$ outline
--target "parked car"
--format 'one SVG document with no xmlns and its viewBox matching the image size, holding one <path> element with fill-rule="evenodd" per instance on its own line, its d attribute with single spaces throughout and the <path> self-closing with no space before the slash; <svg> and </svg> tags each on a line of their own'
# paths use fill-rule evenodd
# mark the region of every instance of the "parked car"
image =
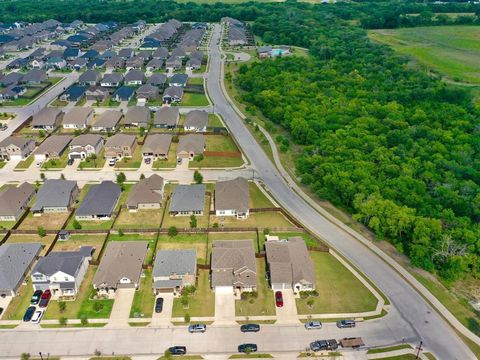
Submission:
<svg viewBox="0 0 480 360">
<path fill-rule="evenodd" d="M 0 316 L 1 316 L 4 310 L 4 308 L 0 307 Z"/>
<path fill-rule="evenodd" d="M 352 328 L 356 326 L 356 324 L 355 320 L 351 320 L 345 319 L 347 320 L 343 320 L 337 321 L 337 323 L 336 324 L 338 328 Z"/>
<path fill-rule="evenodd" d="M 0 126 L 0 130 L 3 131 L 7 130 L 8 128 L 9 127 L 5 124 L 4 124 Z"/>
<path fill-rule="evenodd" d="M 160 297 L 156 299 L 155 306 L 155 312 L 157 313 L 161 313 L 163 309 L 163 305 L 164 299 Z"/>
<path fill-rule="evenodd" d="M 331 339 L 329 340 L 319 340 L 315 341 L 310 344 L 310 349 L 313 351 L 335 350 L 338 348 L 338 344 L 336 340 L 335 339 Z"/>
<path fill-rule="evenodd" d="M 253 352 L 257 352 L 258 349 L 256 344 L 255 344 L 245 343 L 247 344 L 242 344 L 238 346 L 238 352 L 243 353 Z"/>
<path fill-rule="evenodd" d="M 169 348 L 169 352 L 173 355 L 183 355 L 187 353 L 186 347 L 184 346 L 174 346 Z"/>
<path fill-rule="evenodd" d="M 276 306 L 279 307 L 283 307 L 284 303 L 283 299 L 283 295 L 281 291 L 276 291 L 275 294 L 275 298 Z"/>
<path fill-rule="evenodd" d="M 188 331 L 191 333 L 205 333 L 207 328 L 205 324 L 193 324 L 189 326 Z"/>
<path fill-rule="evenodd" d="M 146 157 L 144 160 L 145 164 L 148 165 L 151 163 L 151 158 L 150 157 Z"/>
<path fill-rule="evenodd" d="M 67 165 L 71 166 L 72 164 L 73 166 L 74 161 L 74 160 L 75 159 L 71 158 L 67 161 Z"/>
<path fill-rule="evenodd" d="M 39 168 L 43 165 L 43 161 L 39 161 L 36 163 L 36 167 Z"/>
<path fill-rule="evenodd" d="M 43 293 L 43 291 L 41 290 L 36 290 L 33 294 L 31 300 L 31 305 L 36 305 L 38 304 Z"/>
<path fill-rule="evenodd" d="M 322 327 L 322 323 L 319 321 L 309 321 L 305 323 L 305 328 L 308 330 L 317 329 L 321 329 Z"/>
<path fill-rule="evenodd" d="M 256 324 L 244 324 L 243 326 L 242 324 L 240 328 L 241 332 L 259 332 L 260 330 L 260 325 Z"/>
<path fill-rule="evenodd" d="M 41 296 L 40 301 L 38 305 L 40 306 L 38 307 L 47 307 L 48 304 L 51 297 L 51 291 L 47 289 L 48 290 L 45 290 Z"/>
<path fill-rule="evenodd" d="M 36 307 L 35 306 L 31 306 L 29 307 L 28 307 L 24 315 L 23 320 L 25 322 L 29 322 L 31 320 L 34 313 L 36 309 Z"/>
<path fill-rule="evenodd" d="M 182 163 L 182 158 L 178 158 L 177 161 L 177 165 L 181 165 Z"/>
<path fill-rule="evenodd" d="M 108 164 L 110 165 L 108 166 L 113 166 L 115 165 L 117 160 L 114 158 L 113 159 L 109 159 Z"/>
<path fill-rule="evenodd" d="M 36 310 L 31 319 L 32 323 L 36 323 L 36 324 L 40 323 L 41 320 L 43 316 L 44 312 L 43 310 Z"/>
</svg>

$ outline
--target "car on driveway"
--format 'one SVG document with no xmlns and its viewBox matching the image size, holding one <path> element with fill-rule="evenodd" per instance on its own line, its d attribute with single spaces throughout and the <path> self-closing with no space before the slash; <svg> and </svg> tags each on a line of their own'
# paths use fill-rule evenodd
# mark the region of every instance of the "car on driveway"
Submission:
<svg viewBox="0 0 480 360">
<path fill-rule="evenodd" d="M 33 294 L 31 300 L 31 305 L 36 305 L 38 304 L 43 293 L 43 291 L 41 290 L 36 290 Z"/>
<path fill-rule="evenodd" d="M 169 350 L 170 354 L 175 355 L 184 355 L 188 352 L 187 351 L 185 346 L 172 346 L 174 347 L 170 347 Z"/>
<path fill-rule="evenodd" d="M 240 330 L 245 333 L 246 332 L 259 332 L 260 330 L 260 325 L 256 324 L 243 324 L 245 325 L 241 325 Z"/>
<path fill-rule="evenodd" d="M 276 306 L 279 307 L 283 307 L 284 303 L 283 299 L 283 295 L 281 291 L 276 291 L 275 294 L 275 298 Z"/>
<path fill-rule="evenodd" d="M 160 297 L 156 299 L 155 306 L 155 312 L 157 313 L 161 313 L 163 309 L 163 305 L 164 299 Z"/>
<path fill-rule="evenodd" d="M 205 324 L 193 324 L 188 327 L 188 331 L 191 333 L 205 333 L 207 328 Z"/>
<path fill-rule="evenodd" d="M 317 351 L 331 350 L 335 350 L 338 348 L 338 344 L 336 340 L 335 339 L 332 339 L 328 340 L 318 340 L 311 343 L 310 344 L 310 348 L 311 350 L 316 352 Z"/>
<path fill-rule="evenodd" d="M 355 320 L 351 320 L 345 319 L 347 320 L 343 320 L 337 321 L 337 323 L 336 324 L 338 328 L 353 328 L 357 325 L 356 324 Z"/>
<path fill-rule="evenodd" d="M 32 323 L 36 323 L 36 324 L 40 323 L 41 320 L 43 316 L 44 312 L 43 310 L 36 310 L 31 319 Z"/>
<path fill-rule="evenodd" d="M 1 316 L 4 310 L 4 308 L 0 307 L 0 316 Z"/>
<path fill-rule="evenodd" d="M 144 157 L 144 162 L 147 166 L 148 165 L 151 163 L 151 158 L 147 157 L 145 159 Z"/>
<path fill-rule="evenodd" d="M 72 164 L 73 166 L 74 161 L 74 160 L 75 159 L 71 158 L 67 161 L 67 165 L 71 166 Z"/>
<path fill-rule="evenodd" d="M 28 307 L 24 315 L 23 320 L 25 322 L 29 322 L 34 314 L 36 310 L 36 308 L 35 306 L 32 306 Z"/>
<path fill-rule="evenodd" d="M 322 323 L 319 321 L 308 321 L 305 323 L 305 327 L 307 330 L 320 329 L 322 328 Z"/>
<path fill-rule="evenodd" d="M 238 352 L 243 353 L 257 352 L 258 349 L 256 344 L 248 343 L 244 344 L 242 344 L 238 346 Z"/>
<path fill-rule="evenodd" d="M 43 308 L 47 306 L 50 300 L 51 296 L 51 291 L 47 289 L 48 290 L 45 290 L 41 296 L 40 301 L 38 305 Z"/>
</svg>

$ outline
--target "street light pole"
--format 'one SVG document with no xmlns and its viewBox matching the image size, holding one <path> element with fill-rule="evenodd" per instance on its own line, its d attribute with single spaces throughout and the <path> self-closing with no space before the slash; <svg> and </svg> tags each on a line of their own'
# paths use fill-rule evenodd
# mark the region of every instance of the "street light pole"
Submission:
<svg viewBox="0 0 480 360">
<path fill-rule="evenodd" d="M 415 358 L 418 359 L 420 355 L 420 352 L 423 351 L 422 344 L 423 346 L 423 341 L 420 341 L 420 342 L 419 346 L 415 349 L 417 349 L 416 356 Z"/>
</svg>

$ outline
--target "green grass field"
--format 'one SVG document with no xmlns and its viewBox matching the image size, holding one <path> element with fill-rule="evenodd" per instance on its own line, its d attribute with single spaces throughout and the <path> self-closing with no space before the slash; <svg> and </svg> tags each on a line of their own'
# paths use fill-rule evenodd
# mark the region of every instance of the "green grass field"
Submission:
<svg viewBox="0 0 480 360">
<path fill-rule="evenodd" d="M 375 30 L 369 31 L 369 37 L 373 40 L 390 46 L 399 53 L 410 56 L 417 62 L 429 69 L 437 72 L 456 82 L 465 82 L 473 84 L 480 84 L 480 69 L 478 65 L 480 61 L 480 43 L 478 39 L 480 36 L 480 28 L 475 26 L 438 26 L 434 27 L 426 27 L 406 28 L 391 30 Z"/>
</svg>

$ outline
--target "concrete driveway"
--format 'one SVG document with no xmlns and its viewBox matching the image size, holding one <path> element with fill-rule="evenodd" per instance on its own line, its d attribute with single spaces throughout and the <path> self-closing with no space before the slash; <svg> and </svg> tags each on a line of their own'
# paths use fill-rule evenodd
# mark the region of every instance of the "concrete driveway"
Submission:
<svg viewBox="0 0 480 360">
<path fill-rule="evenodd" d="M 130 312 L 133 300 L 135 293 L 135 289 L 118 289 L 116 293 L 114 304 L 112 310 L 107 326 L 110 327 L 128 327 L 128 320 L 130 316 Z"/>
<path fill-rule="evenodd" d="M 164 299 L 163 308 L 161 313 L 157 313 L 153 309 L 152 317 L 151 326 L 171 325 L 171 321 L 173 309 L 173 303 L 174 297 L 173 293 L 160 293 L 157 297 L 161 297 Z"/>
<path fill-rule="evenodd" d="M 235 323 L 235 299 L 233 289 L 229 287 L 220 287 L 215 289 L 215 325 L 226 325 Z"/>
<path fill-rule="evenodd" d="M 295 299 L 294 295 L 293 290 L 282 290 L 283 300 L 284 304 L 283 307 L 275 307 L 277 319 L 277 323 L 288 324 L 298 324 L 299 322 Z"/>
</svg>

